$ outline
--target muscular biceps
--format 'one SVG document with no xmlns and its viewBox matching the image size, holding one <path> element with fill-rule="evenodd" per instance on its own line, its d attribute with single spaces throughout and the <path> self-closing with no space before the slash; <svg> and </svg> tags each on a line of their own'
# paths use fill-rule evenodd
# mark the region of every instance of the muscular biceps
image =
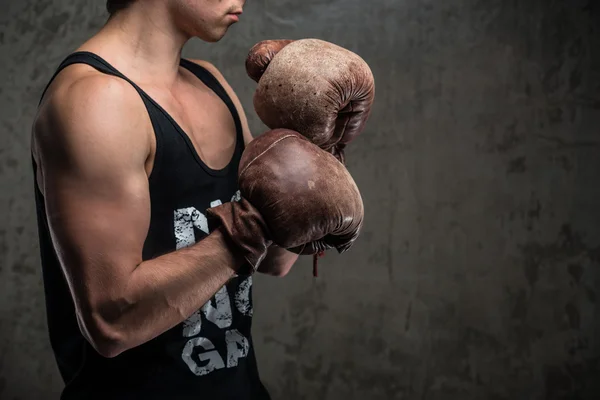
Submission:
<svg viewBox="0 0 600 400">
<path fill-rule="evenodd" d="M 44 195 L 48 221 L 52 238 L 72 293 L 79 316 L 89 325 L 97 310 L 122 296 L 128 277 L 141 261 L 142 247 L 150 221 L 150 206 L 145 162 L 149 154 L 150 144 L 147 133 L 149 123 L 139 96 L 127 83 L 108 76 L 85 77 L 51 94 L 42 106 L 34 128 L 34 147 L 41 179 L 39 185 Z"/>
</svg>

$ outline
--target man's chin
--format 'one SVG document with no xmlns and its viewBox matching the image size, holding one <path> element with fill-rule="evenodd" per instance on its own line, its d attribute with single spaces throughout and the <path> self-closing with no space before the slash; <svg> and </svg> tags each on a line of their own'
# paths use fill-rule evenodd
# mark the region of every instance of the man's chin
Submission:
<svg viewBox="0 0 600 400">
<path fill-rule="evenodd" d="M 216 43 L 220 41 L 224 36 L 225 35 L 218 37 L 212 37 L 204 39 L 200 38 L 204 41 L 208 43 Z"/>
<path fill-rule="evenodd" d="M 203 41 L 210 43 L 215 43 L 220 41 L 226 35 L 228 28 L 225 29 L 225 30 L 221 32 L 217 32 L 205 33 L 201 35 L 196 35 L 196 38 L 197 37 Z"/>
</svg>

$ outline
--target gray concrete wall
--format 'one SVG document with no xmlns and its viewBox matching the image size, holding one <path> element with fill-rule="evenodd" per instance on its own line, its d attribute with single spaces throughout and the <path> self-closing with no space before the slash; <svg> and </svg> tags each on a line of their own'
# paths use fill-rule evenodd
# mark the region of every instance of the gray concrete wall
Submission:
<svg viewBox="0 0 600 400">
<path fill-rule="evenodd" d="M 253 82 L 246 77 L 243 64 L 248 48 L 261 39 L 319 37 L 360 53 L 372 67 L 378 86 L 376 105 L 366 132 L 348 150 L 349 167 L 363 193 L 366 209 L 366 224 L 362 237 L 350 253 L 325 257 L 318 280 L 311 279 L 309 259 L 304 259 L 286 279 L 260 277 L 255 280 L 255 338 L 262 375 L 275 399 L 578 400 L 600 398 L 600 272 L 600 5 L 597 1 L 405 0 L 249 0 L 241 23 L 218 45 L 190 43 L 185 55 L 209 59 L 221 68 L 245 105 L 255 134 L 265 129 L 252 111 Z M 61 386 L 47 338 L 33 202 L 29 150 L 29 130 L 41 90 L 60 60 L 104 23 L 103 1 L 1 0 L 0 10 L 0 399 L 56 399 Z"/>
</svg>

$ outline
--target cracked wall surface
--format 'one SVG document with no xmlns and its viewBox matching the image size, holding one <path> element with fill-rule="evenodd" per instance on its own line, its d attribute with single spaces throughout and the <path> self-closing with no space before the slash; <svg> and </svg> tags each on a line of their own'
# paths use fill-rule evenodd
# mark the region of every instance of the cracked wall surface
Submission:
<svg viewBox="0 0 600 400">
<path fill-rule="evenodd" d="M 245 75 L 244 58 L 251 45 L 266 38 L 322 38 L 357 52 L 370 64 L 377 82 L 376 103 L 365 133 L 347 148 L 348 166 L 362 192 L 366 211 L 364 231 L 350 253 L 328 255 L 321 262 L 319 279 L 311 278 L 310 259 L 304 259 L 283 279 L 260 277 L 255 279 L 255 341 L 261 374 L 274 399 L 583 400 L 600 398 L 600 184 L 600 3 L 593 0 L 555 1 L 329 0 L 250 0 L 238 25 L 218 44 L 189 43 L 185 56 L 208 59 L 219 67 L 241 99 L 255 135 L 265 129 L 251 108 L 255 83 Z M 0 9 L 0 399 L 58 399 L 61 383 L 48 341 L 38 248 L 29 148 L 30 128 L 41 92 L 59 62 L 105 22 L 103 1 L 1 0 Z"/>
</svg>

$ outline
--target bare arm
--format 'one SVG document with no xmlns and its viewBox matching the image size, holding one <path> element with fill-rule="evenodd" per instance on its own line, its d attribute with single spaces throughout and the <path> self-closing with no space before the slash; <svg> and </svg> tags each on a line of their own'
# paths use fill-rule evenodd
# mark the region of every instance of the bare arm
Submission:
<svg viewBox="0 0 600 400">
<path fill-rule="evenodd" d="M 43 106 L 34 129 L 34 146 L 41 179 L 40 188 L 44 194 L 48 220 L 53 241 L 72 294 L 82 332 L 100 354 L 110 358 L 150 340 L 181 322 L 208 301 L 235 273 L 244 260 L 218 230 L 197 244 L 152 260 L 142 262 L 142 248 L 150 223 L 150 204 L 147 173 L 145 166 L 150 150 L 149 121 L 140 99 L 129 85 L 113 77 L 91 76 L 79 80 L 69 87 L 56 92 Z"/>
<path fill-rule="evenodd" d="M 261 263 L 257 272 L 280 277 L 287 275 L 298 258 L 297 254 L 288 251 L 273 244 L 269 249 L 266 257 Z M 215 66 L 205 61 L 197 60 L 192 60 L 210 71 L 220 82 L 230 97 L 238 112 L 240 118 L 244 136 L 244 141 L 247 146 L 253 139 L 246 115 L 239 99 L 234 91 L 220 72 Z"/>
<path fill-rule="evenodd" d="M 298 259 L 298 255 L 275 245 L 271 245 L 264 260 L 261 263 L 257 271 L 269 275 L 279 277 L 283 277 L 288 274 L 295 263 Z"/>
</svg>

